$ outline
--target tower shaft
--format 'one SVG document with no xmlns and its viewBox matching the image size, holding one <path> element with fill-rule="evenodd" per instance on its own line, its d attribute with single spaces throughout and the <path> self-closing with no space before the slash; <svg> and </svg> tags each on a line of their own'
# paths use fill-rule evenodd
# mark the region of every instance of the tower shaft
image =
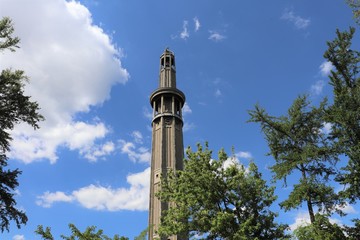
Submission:
<svg viewBox="0 0 360 240">
<path fill-rule="evenodd" d="M 185 96 L 181 91 L 176 88 L 176 78 L 175 57 L 172 52 L 166 49 L 160 58 L 160 63 L 159 86 L 152 94 L 150 98 L 150 102 L 153 109 L 152 132 L 152 146 L 151 167 L 149 217 L 149 240 L 160 239 L 159 235 L 157 233 L 163 211 L 169 207 L 169 203 L 160 201 L 155 195 L 160 189 L 161 176 L 165 176 L 171 170 L 175 172 L 183 169 L 183 160 L 184 156 L 183 137 L 182 129 L 183 125 L 182 114 L 182 108 L 185 102 Z M 161 239 L 170 240 L 178 240 L 183 238 L 175 235 Z"/>
</svg>

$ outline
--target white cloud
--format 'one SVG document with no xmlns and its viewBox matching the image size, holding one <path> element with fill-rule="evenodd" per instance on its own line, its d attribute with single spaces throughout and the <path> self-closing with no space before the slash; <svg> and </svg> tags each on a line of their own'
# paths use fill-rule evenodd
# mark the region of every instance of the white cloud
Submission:
<svg viewBox="0 0 360 240">
<path fill-rule="evenodd" d="M 189 131 L 195 128 L 195 124 L 194 123 L 190 123 L 186 121 L 184 121 L 183 130 L 185 132 Z"/>
<path fill-rule="evenodd" d="M 223 35 L 216 31 L 209 31 L 210 35 L 208 39 L 212 40 L 216 42 L 218 42 L 223 40 L 227 37 Z"/>
<path fill-rule="evenodd" d="M 151 110 L 147 107 L 143 107 L 143 116 L 149 120 L 151 121 L 153 118 L 152 108 Z"/>
<path fill-rule="evenodd" d="M 99 140 L 103 139 L 109 131 L 105 125 L 99 121 L 92 123 L 75 120 L 76 113 L 90 111 L 91 106 L 100 105 L 109 98 L 111 88 L 114 84 L 126 82 L 129 76 L 127 71 L 121 66 L 120 58 L 122 54 L 120 49 L 113 44 L 110 36 L 104 33 L 103 29 L 93 24 L 91 14 L 88 9 L 79 2 L 60 0 L 34 0 L 30 2 L 25 0 L 2 0 L 1 14 L 11 16 L 15 25 L 15 34 L 21 38 L 21 47 L 16 53 L 3 53 L 2 66 L 25 70 L 30 79 L 30 83 L 26 86 L 25 93 L 40 104 L 42 114 L 47 118 L 41 125 L 41 129 L 34 132 L 31 128 L 20 125 L 13 131 L 12 157 L 19 159 L 27 163 L 42 159 L 49 159 L 53 164 L 57 159 L 57 148 L 63 146 L 85 153 L 89 149 Z"/>
<path fill-rule="evenodd" d="M 240 165 L 240 162 L 238 158 L 234 157 L 230 157 L 225 161 L 224 162 L 222 167 L 225 169 L 226 169 L 233 165 Z"/>
<path fill-rule="evenodd" d="M 327 122 L 325 122 L 322 124 L 323 126 L 320 130 L 321 133 L 325 134 L 329 134 L 331 132 L 332 124 Z"/>
<path fill-rule="evenodd" d="M 121 153 L 126 154 L 127 154 L 130 160 L 134 162 L 149 163 L 150 163 L 151 157 L 151 153 L 149 150 L 149 149 L 142 147 L 136 148 L 135 144 L 132 142 L 128 142 L 124 140 L 120 139 L 119 142 L 121 150 Z"/>
<path fill-rule="evenodd" d="M 58 158 L 56 154 L 57 148 L 60 146 L 65 146 L 71 150 L 78 150 L 81 155 L 85 156 L 91 152 L 96 147 L 95 143 L 96 139 L 103 139 L 108 132 L 108 130 L 104 124 L 99 122 L 91 124 L 83 122 L 75 122 L 71 121 L 70 123 L 58 124 L 54 126 L 47 126 L 37 131 L 33 131 L 30 127 L 23 124 L 19 125 L 13 132 L 12 150 L 9 155 L 12 158 L 19 159 L 26 163 L 30 163 L 36 160 L 45 159 L 49 159 L 51 163 L 55 163 Z M 92 161 L 96 160 L 95 157 Z"/>
<path fill-rule="evenodd" d="M 188 37 L 189 39 L 189 33 L 187 28 L 188 22 L 189 21 L 184 20 L 183 23 L 183 29 L 181 33 L 180 34 L 180 38 L 184 39 L 185 41 Z"/>
<path fill-rule="evenodd" d="M 75 202 L 88 209 L 112 211 L 129 210 L 138 210 L 142 211 L 148 209 L 149 192 L 150 168 L 146 168 L 143 172 L 127 175 L 127 181 L 131 186 L 128 188 L 120 188 L 114 189 L 110 187 L 106 187 L 92 184 L 74 191 L 69 196 L 62 192 L 51 193 L 47 192 L 38 197 L 37 205 L 45 207 L 51 207 L 56 202 Z"/>
<path fill-rule="evenodd" d="M 218 97 L 222 96 L 222 91 L 221 93 L 220 89 L 218 89 L 216 90 L 214 95 L 216 96 L 214 97 Z"/>
<path fill-rule="evenodd" d="M 303 211 L 299 211 L 301 212 L 298 212 L 296 217 L 294 223 L 289 225 L 291 231 L 293 231 L 297 228 L 301 226 L 305 226 L 309 224 L 310 224 L 310 218 L 308 213 Z"/>
<path fill-rule="evenodd" d="M 248 160 L 252 159 L 253 157 L 251 153 L 249 152 L 243 152 L 241 151 L 235 154 L 235 156 L 239 158 L 244 158 Z"/>
<path fill-rule="evenodd" d="M 200 29 L 201 25 L 199 19 L 196 17 L 193 18 L 195 28 L 194 29 L 195 33 L 196 32 Z"/>
<path fill-rule="evenodd" d="M 289 9 L 285 9 L 282 16 L 281 15 L 281 19 L 288 21 L 294 24 L 294 26 L 298 29 L 305 29 L 309 26 L 311 22 L 310 19 L 306 19 L 294 14 L 296 13 Z"/>
<path fill-rule="evenodd" d="M 320 95 L 322 92 L 325 85 L 324 81 L 322 80 L 317 81 L 315 84 L 312 85 L 310 90 L 312 94 L 316 95 Z"/>
<path fill-rule="evenodd" d="M 115 151 L 115 145 L 113 142 L 109 141 L 102 145 L 96 145 L 91 148 L 92 149 L 87 150 L 85 154 L 84 155 L 85 158 L 93 162 L 97 161 L 98 159 L 108 155 Z"/>
<path fill-rule="evenodd" d="M 189 105 L 185 102 L 184 107 L 183 105 L 182 111 L 183 115 L 191 114 L 192 112 L 192 111 Z"/>
<path fill-rule="evenodd" d="M 349 214 L 357 214 L 358 212 L 353 206 L 346 202 L 344 205 L 345 206 L 341 206 L 338 208 L 344 212 L 344 213 Z"/>
<path fill-rule="evenodd" d="M 334 67 L 331 62 L 327 61 L 324 61 L 320 66 L 319 68 L 320 70 L 321 75 L 324 76 L 328 76 L 334 68 Z"/>
<path fill-rule="evenodd" d="M 51 193 L 47 191 L 42 196 L 38 196 L 37 199 L 36 204 L 43 207 L 48 208 L 52 206 L 54 202 L 71 202 L 75 199 L 70 195 L 67 195 L 63 192 L 58 191 L 53 193 Z"/>
<path fill-rule="evenodd" d="M 15 235 L 14 237 L 13 235 L 13 240 L 25 240 L 25 236 L 23 235 Z"/>
<path fill-rule="evenodd" d="M 299 227 L 301 226 L 305 226 L 310 224 L 311 223 L 309 215 L 309 213 L 305 211 L 299 211 L 296 216 L 294 222 L 294 223 L 289 225 L 290 230 L 293 231 Z M 342 225 L 342 224 L 341 220 L 334 218 L 329 218 L 329 222 L 333 224 Z"/>
<path fill-rule="evenodd" d="M 131 135 L 136 143 L 142 144 L 143 142 L 143 137 L 140 131 L 133 131 Z"/>
</svg>

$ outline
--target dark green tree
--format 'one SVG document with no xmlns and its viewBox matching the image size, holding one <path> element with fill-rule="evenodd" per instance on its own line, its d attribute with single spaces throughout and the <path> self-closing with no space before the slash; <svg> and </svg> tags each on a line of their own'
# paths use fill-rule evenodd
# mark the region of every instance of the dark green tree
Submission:
<svg viewBox="0 0 360 240">
<path fill-rule="evenodd" d="M 217 160 L 212 159 L 212 153 L 206 144 L 205 150 L 200 144 L 195 152 L 188 148 L 183 171 L 171 172 L 162 178 L 160 191 L 157 195 L 162 201 L 171 203 L 162 220 L 158 231 L 162 237 L 177 234 L 190 233 L 190 236 L 201 235 L 207 239 L 284 239 L 288 236 L 283 232 L 287 226 L 275 222 L 276 214 L 268 209 L 276 199 L 274 195 L 274 187 L 269 187 L 263 179 L 255 164 L 251 162 L 247 169 L 234 161 L 230 164 L 225 164 L 230 159 L 224 151 L 220 149 Z"/>
<path fill-rule="evenodd" d="M 116 235 L 112 238 L 109 237 L 104 234 L 103 235 L 103 230 L 99 229 L 100 230 L 96 230 L 97 227 L 93 226 L 87 227 L 84 232 L 82 232 L 73 224 L 69 224 L 69 230 L 70 228 L 72 234 L 69 236 L 62 235 L 60 236 L 62 239 L 69 240 L 128 240 L 130 239 L 122 236 Z M 42 239 L 47 240 L 53 240 L 55 239 L 52 234 L 51 232 L 51 228 L 47 227 L 44 231 L 43 225 L 39 225 L 36 230 L 35 233 L 39 235 Z"/>
<path fill-rule="evenodd" d="M 293 189 L 286 200 L 279 204 L 286 211 L 300 207 L 302 203 L 306 203 L 311 223 L 315 223 L 315 207 L 317 207 L 318 211 L 330 214 L 334 211 L 342 212 L 336 208 L 343 203 L 335 193 L 333 187 L 329 186 L 328 180 L 336 174 L 334 166 L 338 160 L 337 153 L 328 139 L 327 134 L 322 130 L 324 122 L 324 117 L 326 105 L 326 100 L 323 101 L 318 108 L 310 106 L 306 96 L 301 96 L 296 99 L 291 107 L 290 107 L 286 116 L 275 117 L 267 114 L 265 110 L 257 105 L 254 110 L 248 112 L 251 117 L 250 122 L 260 123 L 271 152 L 268 154 L 273 156 L 276 162 L 271 168 L 274 175 L 274 180 L 284 180 L 285 186 L 287 177 L 295 172 L 299 174 L 299 182 L 293 186 Z"/>
<path fill-rule="evenodd" d="M 27 222 L 27 217 L 24 212 L 16 208 L 16 202 L 14 198 L 14 191 L 19 184 L 17 178 L 21 172 L 19 169 L 11 170 L 7 168 L 8 162 L 7 153 L 10 149 L 10 143 L 12 139 L 9 131 L 11 131 L 17 123 L 24 122 L 30 125 L 35 129 L 38 128 L 38 122 L 44 118 L 39 113 L 39 107 L 37 103 L 30 100 L 30 97 L 24 95 L 24 85 L 27 79 L 22 70 L 16 70 L 6 69 L 1 71 L 0 78 L 0 228 L 2 232 L 5 230 L 9 231 L 9 227 L 10 221 L 15 221 L 18 228 Z M 18 47 L 19 39 L 12 36 L 14 29 L 11 20 L 6 17 L 0 20 L 0 52 L 7 50 L 14 51 Z"/>
<path fill-rule="evenodd" d="M 334 69 L 330 75 L 330 83 L 333 87 L 333 102 L 328 111 L 327 121 L 332 124 L 332 128 L 331 135 L 332 139 L 336 144 L 339 154 L 345 154 L 348 158 L 347 165 L 338 177 L 338 181 L 347 188 L 343 192 L 344 196 L 352 202 L 360 198 L 360 73 L 360 52 L 355 50 L 351 49 L 352 41 L 355 31 L 353 27 L 347 31 L 341 32 L 337 30 L 335 40 L 328 42 L 328 49 L 323 56 L 334 65 Z"/>
<path fill-rule="evenodd" d="M 343 227 L 345 234 L 346 232 L 347 238 L 349 240 L 359 240 L 360 238 L 360 219 L 355 219 L 351 220 L 354 222 L 354 227 L 345 226 Z"/>
</svg>

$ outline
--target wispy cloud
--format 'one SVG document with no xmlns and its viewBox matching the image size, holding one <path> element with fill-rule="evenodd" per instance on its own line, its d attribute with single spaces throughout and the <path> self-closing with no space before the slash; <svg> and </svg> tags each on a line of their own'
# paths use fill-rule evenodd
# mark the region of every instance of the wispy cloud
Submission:
<svg viewBox="0 0 360 240">
<path fill-rule="evenodd" d="M 300 16 L 295 14 L 294 11 L 289 9 L 285 9 L 281 17 L 282 20 L 285 20 L 290 22 L 294 24 L 294 26 L 298 29 L 305 29 L 310 25 L 311 21 L 312 20 L 301 17 Z"/>
<path fill-rule="evenodd" d="M 147 107 L 143 107 L 143 116 L 149 120 L 152 120 L 153 116 L 152 109 L 151 109 Z"/>
<path fill-rule="evenodd" d="M 180 38 L 184 39 L 184 40 L 188 39 L 190 35 L 189 34 L 187 26 L 188 26 L 188 22 L 189 21 L 185 20 L 183 22 L 183 29 L 181 33 L 180 34 Z"/>
<path fill-rule="evenodd" d="M 183 115 L 191 114 L 192 112 L 191 108 L 190 107 L 187 103 L 186 101 L 182 109 Z"/>
<path fill-rule="evenodd" d="M 23 235 L 17 235 L 13 236 L 12 240 L 25 240 L 25 236 Z"/>
<path fill-rule="evenodd" d="M 214 92 L 215 97 L 219 97 L 222 96 L 222 93 L 220 89 L 216 89 L 215 94 Z"/>
<path fill-rule="evenodd" d="M 313 84 L 310 89 L 310 90 L 313 95 L 320 95 L 322 92 L 325 85 L 324 81 L 322 80 L 317 81 L 315 84 Z"/>
<path fill-rule="evenodd" d="M 194 19 L 193 17 L 194 25 L 194 31 L 196 32 L 200 29 L 201 25 L 199 20 L 196 16 Z"/>
<path fill-rule="evenodd" d="M 253 158 L 252 154 L 249 152 L 239 151 L 241 152 L 236 153 L 235 156 L 239 158 L 243 158 L 249 160 Z"/>
<path fill-rule="evenodd" d="M 149 163 L 151 159 L 151 154 L 150 150 L 144 147 L 136 147 L 135 143 L 126 141 L 121 139 L 119 141 L 121 152 L 121 153 L 126 154 L 127 154 L 129 159 L 134 162 L 147 163 Z"/>
<path fill-rule="evenodd" d="M 320 74 L 323 76 L 328 76 L 334 68 L 334 67 L 331 62 L 327 61 L 324 61 L 319 67 L 320 70 Z"/>
<path fill-rule="evenodd" d="M 140 131 L 133 131 L 131 134 L 131 135 L 136 143 L 142 144 L 143 142 L 143 137 Z"/>
<path fill-rule="evenodd" d="M 149 191 L 150 167 L 141 172 L 127 175 L 127 183 L 131 186 L 128 188 L 114 188 L 91 184 L 74 191 L 70 195 L 60 191 L 54 192 L 46 192 L 42 195 L 37 197 L 36 204 L 43 207 L 48 208 L 52 207 L 57 202 L 73 203 L 75 202 L 88 209 L 107 211 L 134 210 L 143 211 L 148 209 Z"/>
<path fill-rule="evenodd" d="M 212 40 L 213 41 L 218 42 L 223 40 L 227 37 L 224 35 L 223 35 L 216 31 L 211 30 L 209 31 L 210 35 L 208 39 Z"/>
<path fill-rule="evenodd" d="M 180 38 L 184 40 L 186 40 L 190 38 L 189 23 L 189 21 L 187 20 L 183 20 L 182 30 L 181 30 L 180 34 L 175 34 L 171 35 L 171 39 L 175 39 Z M 195 17 L 191 20 L 193 20 L 194 26 L 193 32 L 198 32 L 200 30 L 201 24 L 199 19 L 197 18 L 199 17 Z"/>
<path fill-rule="evenodd" d="M 195 128 L 195 124 L 194 123 L 190 123 L 186 121 L 184 121 L 183 131 L 186 132 Z"/>
<path fill-rule="evenodd" d="M 348 214 L 357 214 L 358 212 L 354 207 L 347 202 L 344 205 L 344 206 L 337 207 L 345 213 Z"/>
<path fill-rule="evenodd" d="M 115 144 L 111 141 L 109 141 L 101 145 L 97 145 L 93 146 L 88 150 L 84 153 L 84 157 L 90 161 L 93 162 L 95 162 L 100 159 L 102 159 L 106 158 L 104 157 L 109 155 L 115 151 Z"/>
</svg>

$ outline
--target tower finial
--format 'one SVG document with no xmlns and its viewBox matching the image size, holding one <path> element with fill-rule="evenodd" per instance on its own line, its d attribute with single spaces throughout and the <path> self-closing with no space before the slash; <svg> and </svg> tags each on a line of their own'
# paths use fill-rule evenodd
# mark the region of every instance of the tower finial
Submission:
<svg viewBox="0 0 360 240">
<path fill-rule="evenodd" d="M 159 87 L 167 87 L 176 88 L 176 73 L 175 60 L 175 56 L 173 52 L 169 50 L 168 46 L 162 55 L 161 54 L 160 61 L 160 70 L 159 83 Z"/>
</svg>

